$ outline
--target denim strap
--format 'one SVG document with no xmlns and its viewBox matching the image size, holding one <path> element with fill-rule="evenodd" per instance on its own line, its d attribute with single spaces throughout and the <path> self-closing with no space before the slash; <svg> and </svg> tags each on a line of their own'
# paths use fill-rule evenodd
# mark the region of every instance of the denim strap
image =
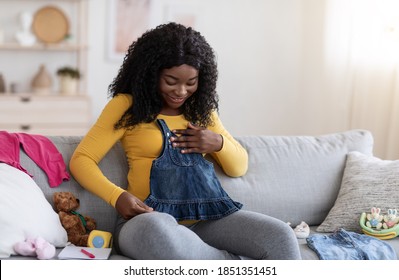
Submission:
<svg viewBox="0 0 399 280">
<path fill-rule="evenodd" d="M 171 136 L 171 132 L 169 128 L 166 124 L 164 120 L 162 119 L 157 119 L 157 122 L 161 129 L 163 136 L 164 141 L 163 142 L 163 151 L 171 147 L 171 142 L 169 138 Z"/>
</svg>

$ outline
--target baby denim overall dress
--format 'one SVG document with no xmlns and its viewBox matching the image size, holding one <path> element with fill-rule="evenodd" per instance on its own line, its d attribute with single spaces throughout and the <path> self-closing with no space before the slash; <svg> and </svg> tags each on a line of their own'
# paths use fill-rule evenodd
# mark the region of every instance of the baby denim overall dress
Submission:
<svg viewBox="0 0 399 280">
<path fill-rule="evenodd" d="M 159 157 L 153 161 L 150 176 L 150 194 L 144 202 L 156 211 L 172 214 L 177 221 L 186 220 L 205 220 L 218 219 L 228 215 L 242 208 L 242 204 L 238 202 L 233 201 L 223 189 L 215 174 L 212 163 L 203 158 L 202 154 L 198 153 L 182 154 L 180 148 L 173 147 L 169 138 L 176 135 L 170 131 L 164 120 L 158 120 L 158 122 L 163 134 L 163 149 Z"/>
</svg>

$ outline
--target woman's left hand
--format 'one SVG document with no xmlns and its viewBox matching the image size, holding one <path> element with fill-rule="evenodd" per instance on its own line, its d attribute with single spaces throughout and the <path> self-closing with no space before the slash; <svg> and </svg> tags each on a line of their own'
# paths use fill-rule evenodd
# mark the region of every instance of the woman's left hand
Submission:
<svg viewBox="0 0 399 280">
<path fill-rule="evenodd" d="M 182 148 L 181 153 L 210 153 L 221 150 L 223 145 L 223 137 L 219 134 L 213 132 L 205 128 L 201 127 L 188 123 L 187 129 L 181 129 L 173 130 L 173 132 L 179 136 L 170 138 L 173 146 L 176 147 Z"/>
</svg>

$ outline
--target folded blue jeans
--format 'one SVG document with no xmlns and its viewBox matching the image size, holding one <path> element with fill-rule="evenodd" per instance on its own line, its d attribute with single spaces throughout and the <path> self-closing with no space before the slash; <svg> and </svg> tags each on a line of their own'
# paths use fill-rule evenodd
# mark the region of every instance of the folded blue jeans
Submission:
<svg viewBox="0 0 399 280">
<path fill-rule="evenodd" d="M 374 237 L 347 231 L 343 229 L 340 229 L 330 235 L 312 235 L 306 239 L 308 247 L 312 249 L 318 256 L 322 260 L 396 260 L 397 256 L 391 245 L 384 241 Z"/>
</svg>

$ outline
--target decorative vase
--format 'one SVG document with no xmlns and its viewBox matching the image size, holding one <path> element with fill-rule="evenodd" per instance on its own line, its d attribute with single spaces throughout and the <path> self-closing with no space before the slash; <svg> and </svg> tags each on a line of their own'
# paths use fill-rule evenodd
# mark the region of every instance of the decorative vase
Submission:
<svg viewBox="0 0 399 280">
<path fill-rule="evenodd" d="M 6 92 L 6 88 L 5 81 L 2 74 L 0 74 L 0 93 L 4 93 Z"/>
<path fill-rule="evenodd" d="M 68 76 L 61 76 L 63 75 L 59 76 L 60 89 L 60 93 L 64 95 L 76 95 L 78 90 L 78 79 Z"/>
<path fill-rule="evenodd" d="M 34 77 L 31 84 L 33 92 L 37 94 L 45 95 L 51 93 L 52 79 L 45 66 L 46 65 L 41 65 L 38 72 L 37 73 Z"/>
<path fill-rule="evenodd" d="M 33 14 L 27 11 L 23 12 L 19 15 L 19 20 L 21 25 L 22 31 L 18 32 L 15 36 L 20 45 L 25 46 L 30 46 L 34 44 L 36 40 L 36 39 L 32 32 L 31 31 L 31 27 L 33 20 Z"/>
</svg>

